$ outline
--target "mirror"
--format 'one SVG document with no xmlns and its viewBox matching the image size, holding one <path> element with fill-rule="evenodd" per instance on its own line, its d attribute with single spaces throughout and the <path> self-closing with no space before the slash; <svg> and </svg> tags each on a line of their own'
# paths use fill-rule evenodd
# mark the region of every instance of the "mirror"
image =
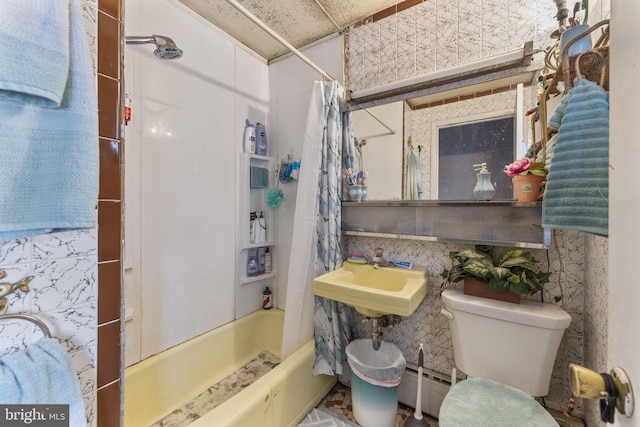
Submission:
<svg viewBox="0 0 640 427">
<path fill-rule="evenodd" d="M 505 165 L 524 155 L 529 143 L 534 137 L 530 117 L 525 117 L 523 112 L 536 105 L 536 81 L 539 69 L 528 69 L 509 76 L 418 96 L 409 92 L 401 98 L 391 96 L 389 100 L 378 100 L 375 105 L 353 105 L 352 114 L 357 156 L 362 170 L 367 172 L 367 200 L 475 200 L 473 192 L 477 179 L 473 164 L 487 163 L 496 192 L 492 200 L 514 200 L 511 180 L 502 172 Z M 417 191 L 412 191 L 416 169 L 418 178 Z"/>
</svg>

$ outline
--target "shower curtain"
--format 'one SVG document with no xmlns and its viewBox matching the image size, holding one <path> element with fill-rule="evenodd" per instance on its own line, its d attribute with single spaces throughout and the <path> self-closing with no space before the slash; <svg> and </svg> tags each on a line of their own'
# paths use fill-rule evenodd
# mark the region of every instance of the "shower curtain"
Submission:
<svg viewBox="0 0 640 427">
<path fill-rule="evenodd" d="M 314 296 L 312 282 L 314 277 L 339 268 L 342 264 L 341 227 L 341 166 L 352 167 L 354 160 L 353 132 L 349 113 L 343 112 L 340 101 L 344 91 L 339 83 L 315 81 L 307 119 L 301 163 L 293 230 L 293 239 L 289 268 L 282 350 L 282 360 L 286 358 L 311 339 L 315 337 L 315 350 L 314 375 L 321 374 L 333 375 L 342 373 L 344 349 L 352 337 L 349 315 L 351 309 L 334 301 Z"/>
</svg>

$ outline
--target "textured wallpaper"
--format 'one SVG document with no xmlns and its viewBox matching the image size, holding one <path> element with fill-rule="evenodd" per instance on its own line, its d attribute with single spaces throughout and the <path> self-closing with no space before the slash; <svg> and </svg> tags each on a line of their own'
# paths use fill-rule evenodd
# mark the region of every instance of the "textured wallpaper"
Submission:
<svg viewBox="0 0 640 427">
<path fill-rule="evenodd" d="M 549 35 L 557 26 L 555 5 L 552 1 L 528 2 L 521 0 L 429 0 L 384 19 L 352 27 L 347 36 L 347 85 L 350 90 L 362 90 L 485 58 L 519 48 L 528 40 L 534 40 L 534 48 L 544 48 L 552 44 Z M 545 302 L 553 302 L 553 296 L 563 295 L 563 306 L 573 320 L 562 341 L 554 369 L 547 406 L 563 410 L 571 394 L 567 371 L 569 363 L 578 363 L 600 372 L 607 370 L 607 282 L 608 248 L 607 239 L 572 231 L 554 231 L 551 249 L 533 251 L 538 260 L 549 267 L 553 274 L 545 295 Z M 408 260 L 429 270 L 429 292 L 419 309 L 383 337 L 399 346 L 409 362 L 416 363 L 419 342 L 426 345 L 425 368 L 449 375 L 454 365 L 448 322 L 440 313 L 442 305 L 438 291 L 443 280 L 437 275 L 450 263 L 448 253 L 466 245 L 437 242 L 354 237 L 345 237 L 345 255 L 356 250 L 372 256 L 374 248 L 383 246 L 387 260 Z M 503 93 L 411 112 L 410 126 L 415 145 L 429 146 L 431 136 L 430 121 L 470 115 L 483 111 L 495 111 L 515 102 L 514 91 Z M 597 411 L 598 402 L 592 401 L 584 403 L 577 399 L 575 414 L 583 416 L 589 426 L 601 425 Z M 590 22 L 596 22 L 609 16 L 609 0 L 592 4 Z M 356 318 L 360 336 L 368 336 L 371 329 Z M 423 148 L 421 162 L 423 166 L 430 165 L 430 150 Z M 532 88 L 525 88 L 525 100 L 532 100 Z M 430 188 L 427 175 L 423 174 L 425 191 Z M 536 55 L 535 60 L 540 61 L 542 55 Z"/>
<path fill-rule="evenodd" d="M 544 48 L 552 44 L 549 35 L 557 26 L 555 4 L 551 1 L 499 0 L 430 0 L 378 21 L 370 22 L 350 29 L 347 38 L 348 59 L 347 66 L 347 88 L 354 91 L 372 88 L 384 84 L 471 62 L 521 48 L 532 39 L 535 48 Z"/>
<path fill-rule="evenodd" d="M 410 317 L 404 318 L 400 324 L 384 335 L 383 339 L 394 343 L 402 350 L 407 360 L 412 363 L 417 363 L 418 348 L 420 343 L 425 343 L 425 368 L 444 374 L 449 375 L 454 366 L 453 353 L 448 321 L 440 312 L 443 306 L 440 297 L 440 290 L 443 280 L 439 275 L 443 268 L 450 267 L 449 252 L 472 246 L 448 243 L 411 240 L 368 238 L 347 236 L 344 245 L 346 255 L 357 250 L 372 258 L 375 247 L 384 247 L 384 256 L 387 260 L 410 261 L 416 266 L 426 267 L 428 274 L 428 295 L 419 307 Z M 548 397 L 546 401 L 551 408 L 561 409 L 570 395 L 567 370 L 569 363 L 584 363 L 583 347 L 584 327 L 584 295 L 586 234 L 575 232 L 555 231 L 553 247 L 549 250 L 531 250 L 543 270 L 548 266 L 553 273 L 544 295 L 545 302 L 552 302 L 555 296 L 564 295 L 563 301 L 564 309 L 572 316 L 572 323 L 565 333 L 558 353 Z M 370 325 L 361 323 L 361 316 L 356 314 L 356 325 L 360 337 L 370 337 Z"/>
</svg>

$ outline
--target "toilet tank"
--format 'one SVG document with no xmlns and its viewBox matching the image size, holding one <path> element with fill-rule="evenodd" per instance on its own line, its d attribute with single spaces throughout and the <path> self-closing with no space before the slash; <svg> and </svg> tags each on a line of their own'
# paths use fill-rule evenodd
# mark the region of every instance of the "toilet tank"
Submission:
<svg viewBox="0 0 640 427">
<path fill-rule="evenodd" d="M 444 305 L 443 313 L 449 318 L 456 367 L 471 377 L 488 378 L 515 387 L 534 397 L 547 395 L 553 368 L 560 342 L 564 332 L 571 322 L 571 317 L 558 306 L 524 300 L 518 304 L 465 295 L 461 289 L 447 289 L 441 294 Z"/>
</svg>

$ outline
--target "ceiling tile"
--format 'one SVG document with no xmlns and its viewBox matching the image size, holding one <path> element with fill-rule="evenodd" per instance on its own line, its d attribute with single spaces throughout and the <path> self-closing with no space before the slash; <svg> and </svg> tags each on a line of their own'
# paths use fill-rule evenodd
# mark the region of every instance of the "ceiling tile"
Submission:
<svg viewBox="0 0 640 427">
<path fill-rule="evenodd" d="M 250 11 L 293 46 L 298 47 L 323 37 L 336 31 L 335 27 L 313 0 L 281 0 L 265 2 L 264 0 L 238 0 L 242 5 Z M 254 51 L 267 60 L 272 59 L 288 52 L 286 48 L 239 12 L 231 5 L 224 0 L 179 0 L 184 4 Z"/>
<path fill-rule="evenodd" d="M 351 0 L 347 1 L 343 0 L 319 0 L 319 1 L 336 22 L 342 27 L 348 26 L 396 4 L 401 2 L 397 0 Z"/>
</svg>

